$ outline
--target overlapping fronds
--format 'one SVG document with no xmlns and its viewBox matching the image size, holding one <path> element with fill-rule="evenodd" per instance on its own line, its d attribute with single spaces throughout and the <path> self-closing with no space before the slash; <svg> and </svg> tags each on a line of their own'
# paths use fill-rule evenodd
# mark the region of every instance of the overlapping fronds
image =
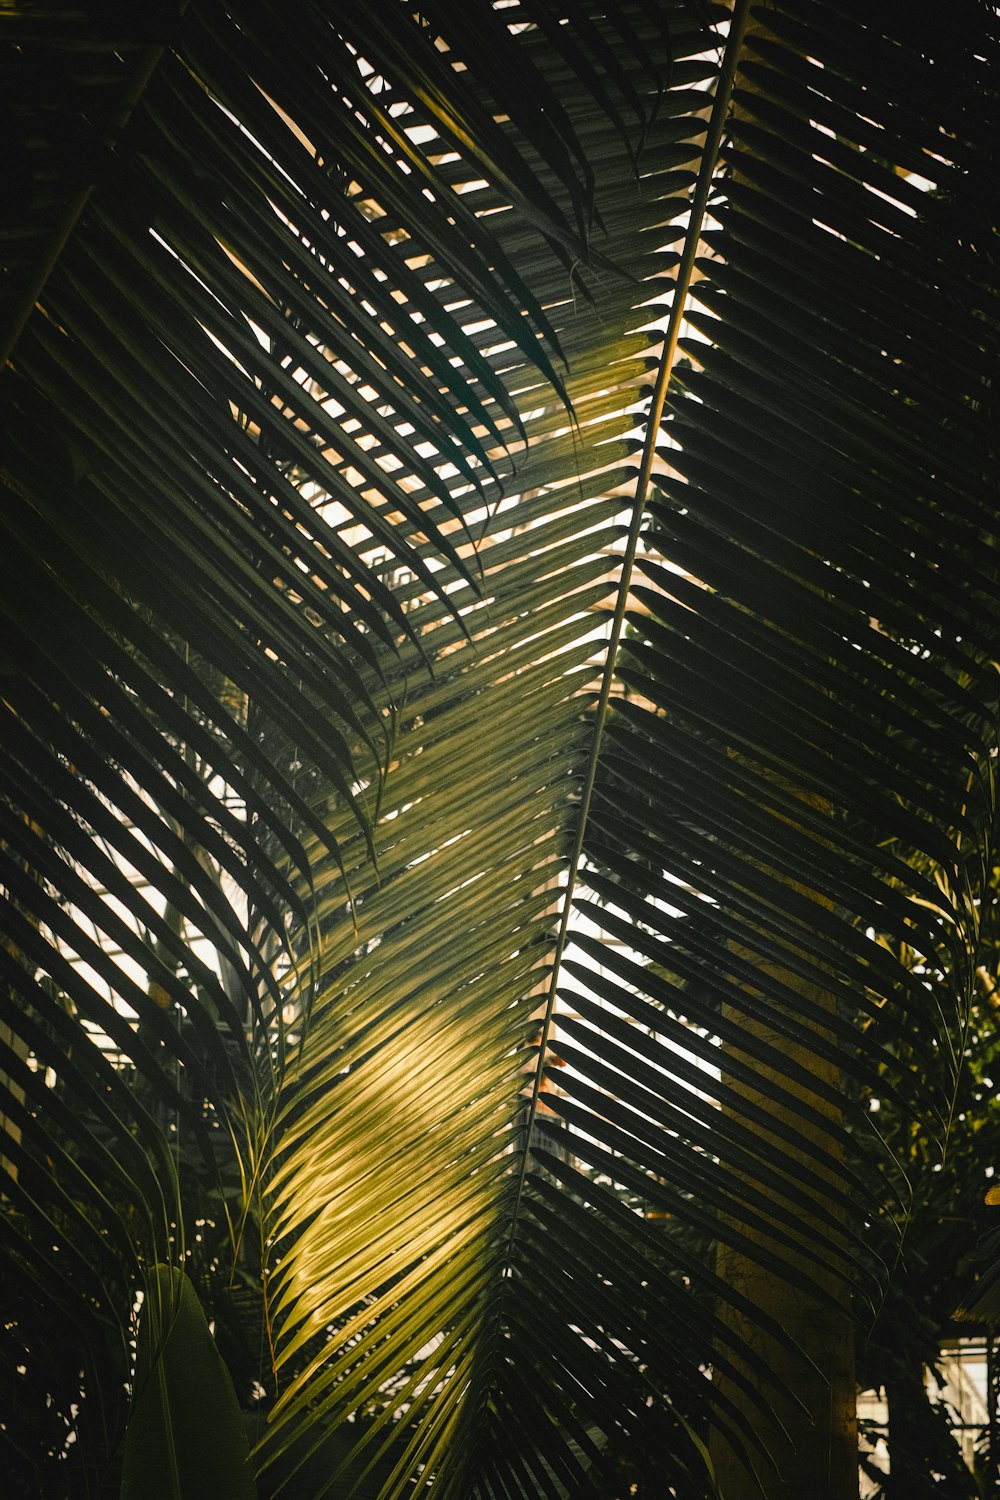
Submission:
<svg viewBox="0 0 1000 1500">
<path fill-rule="evenodd" d="M 787 1399 L 761 1350 L 787 1345 L 774 1308 L 785 1287 L 837 1308 L 878 1299 L 883 1273 L 864 1222 L 905 1194 L 866 1119 L 866 1091 L 899 1092 L 943 1130 L 949 1104 L 922 1091 L 920 1048 L 960 1052 L 994 810 L 996 525 L 990 482 L 997 317 L 993 221 L 978 192 L 995 120 L 996 18 L 972 1 L 938 12 L 789 0 L 749 17 L 682 3 L 327 6 L 193 0 L 134 23 L 129 7 L 20 6 L 5 16 L 18 213 L 0 235 L 9 269 L 3 520 L 3 880 L 8 912 L 0 1010 L 8 1341 L 37 1404 L 70 1412 L 75 1374 L 48 1375 L 39 1347 L 56 1309 L 77 1329 L 88 1396 L 75 1433 L 82 1487 L 102 1483 L 121 1418 L 108 1382 L 127 1374 L 126 1328 L 140 1266 L 181 1256 L 218 1316 L 250 1299 L 267 1426 L 257 1451 L 261 1491 L 514 1497 L 608 1494 L 649 1474 L 685 1497 L 712 1492 L 702 1444 L 711 1418 L 733 1452 L 771 1440 L 758 1415 Z M 652 490 L 637 488 L 635 456 L 674 267 L 696 259 L 679 359 L 650 446 Z M 922 966 L 951 978 L 950 1012 L 932 1011 Z M 83 122 L 88 146 L 71 159 L 64 141 Z"/>
<path fill-rule="evenodd" d="M 996 350 L 995 229 L 980 218 L 987 120 L 995 117 L 996 23 L 979 7 L 912 35 L 903 10 L 781 5 L 757 13 L 743 45 L 716 230 L 709 230 L 671 394 L 620 674 L 623 695 L 609 724 L 588 845 L 593 896 L 580 905 L 613 941 L 582 935 L 583 962 L 567 962 L 558 1110 L 575 1133 L 572 1150 L 606 1185 L 578 1190 L 595 1214 L 614 1214 L 615 1182 L 674 1222 L 720 1241 L 718 1262 L 683 1271 L 723 1311 L 714 1364 L 719 1426 L 735 1424 L 720 1450 L 770 1434 L 752 1414 L 755 1386 L 786 1418 L 796 1403 L 771 1388 L 782 1328 L 793 1333 L 796 1286 L 835 1308 L 849 1283 L 860 1320 L 882 1277 L 865 1223 L 879 1200 L 905 1222 L 906 1186 L 865 1152 L 867 1099 L 894 1090 L 942 1137 L 951 1101 L 926 1095 L 919 1059 L 937 1049 L 959 1067 L 994 820 L 997 693 L 993 362 Z M 782 1495 L 809 1487 L 809 1453 L 782 1459 Z M 728 1371 L 722 1359 L 733 1331 L 764 1353 L 772 1371 L 739 1355 Z M 951 1008 L 940 1013 L 925 973 L 949 976 Z M 816 1343 L 809 1352 L 829 1378 L 840 1355 Z M 816 1377 L 802 1365 L 800 1396 Z"/>
</svg>

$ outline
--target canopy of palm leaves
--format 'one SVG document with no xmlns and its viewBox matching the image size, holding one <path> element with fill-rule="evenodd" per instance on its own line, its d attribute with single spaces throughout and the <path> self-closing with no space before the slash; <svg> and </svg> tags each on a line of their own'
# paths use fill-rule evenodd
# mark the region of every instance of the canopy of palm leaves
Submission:
<svg viewBox="0 0 1000 1500">
<path fill-rule="evenodd" d="M 3 218 L 2 883 L 6 905 L 0 1000 L 4 1438 L 23 1484 L 96 1493 L 118 1462 L 135 1293 L 158 1262 L 182 1263 L 252 1349 L 244 1370 L 268 1412 L 257 1468 L 307 1492 L 550 1497 L 610 1492 L 622 1453 L 686 1497 L 712 1490 L 702 1451 L 710 1362 L 746 1387 L 754 1347 L 719 1310 L 750 1311 L 704 1249 L 712 1239 L 800 1285 L 815 1264 L 871 1301 L 881 1282 L 864 1223 L 904 1187 L 854 1099 L 898 1091 L 929 1129 L 944 1129 L 950 1102 L 922 1088 L 921 1050 L 961 1047 L 993 827 L 998 574 L 992 419 L 996 328 L 997 17 L 991 5 L 781 1 L 750 14 L 675 0 L 374 1 L 193 0 L 144 6 L 16 1 L 0 13 L 9 153 Z M 715 1420 L 752 1445 L 746 1407 L 727 1396 Z M 950 977 L 949 1009 L 933 1007 L 922 966 Z"/>
</svg>

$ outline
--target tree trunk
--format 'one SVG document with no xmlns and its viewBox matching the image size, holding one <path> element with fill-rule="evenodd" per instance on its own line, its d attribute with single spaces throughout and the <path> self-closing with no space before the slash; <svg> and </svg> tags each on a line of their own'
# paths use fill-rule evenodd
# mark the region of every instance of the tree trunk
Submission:
<svg viewBox="0 0 1000 1500">
<path fill-rule="evenodd" d="M 912 1367 L 885 1385 L 888 1420 L 889 1471 L 886 1493 L 893 1500 L 911 1500 L 933 1489 L 933 1481 L 928 1478 L 924 1457 L 926 1453 L 925 1428 L 927 1420 L 927 1401 L 924 1389 L 924 1374 L 922 1365 L 914 1363 Z"/>
</svg>

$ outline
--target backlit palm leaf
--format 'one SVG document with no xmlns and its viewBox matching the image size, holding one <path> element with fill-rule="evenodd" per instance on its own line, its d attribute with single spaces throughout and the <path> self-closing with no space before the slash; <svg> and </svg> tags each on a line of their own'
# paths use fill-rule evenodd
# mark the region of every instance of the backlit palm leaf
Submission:
<svg viewBox="0 0 1000 1500">
<path fill-rule="evenodd" d="M 863 1218 L 901 1190 L 849 1100 L 868 1086 L 909 1091 L 932 1124 L 948 1110 L 896 1061 L 936 1037 L 959 1051 L 993 808 L 995 525 L 988 485 L 996 308 L 990 221 L 973 204 L 995 113 L 993 19 L 973 3 L 916 26 L 906 8 L 784 4 L 727 31 L 696 5 L 373 6 L 357 27 L 325 6 L 193 3 L 130 34 L 128 12 L 23 7 L 4 18 L 13 44 L 13 119 L 37 188 L 4 241 L 11 270 L 6 432 L 3 879 L 9 903 L 2 1023 L 11 1351 L 44 1396 L 40 1342 L 54 1306 L 78 1326 L 88 1390 L 124 1375 L 122 1340 L 139 1266 L 189 1251 L 210 1289 L 228 1274 L 198 1244 L 230 1223 L 241 1276 L 262 1276 L 259 1380 L 276 1398 L 258 1455 L 262 1483 L 394 1496 L 421 1482 L 453 1497 L 605 1493 L 648 1472 L 686 1496 L 711 1490 L 702 1455 L 714 1360 L 717 1430 L 753 1447 L 761 1408 L 784 1398 L 761 1353 L 781 1342 L 771 1302 L 740 1290 L 750 1272 L 832 1302 L 879 1295 Z M 650 336 L 680 251 L 700 256 L 644 506 L 628 412 L 648 393 Z M 922 980 L 878 943 L 884 933 L 953 977 L 953 1013 L 934 1014 Z M 108 1389 L 105 1434 L 79 1419 L 80 1474 L 99 1474 L 119 1417 Z M 70 162 L 60 110 L 92 126 L 92 152 Z"/>
</svg>

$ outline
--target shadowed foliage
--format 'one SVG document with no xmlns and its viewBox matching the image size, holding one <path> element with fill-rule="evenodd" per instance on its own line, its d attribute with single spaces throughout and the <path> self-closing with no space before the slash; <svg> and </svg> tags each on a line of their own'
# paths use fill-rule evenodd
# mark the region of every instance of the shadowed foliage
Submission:
<svg viewBox="0 0 1000 1500">
<path fill-rule="evenodd" d="M 192 0 L 146 6 L 15 1 L 0 13 L 8 159 L 4 209 L 0 882 L 6 899 L 0 999 L 4 1456 L 18 1494 L 114 1494 L 120 1476 L 137 1302 L 182 1264 L 210 1317 L 248 1420 L 260 1495 L 613 1496 L 645 1482 L 689 1500 L 714 1493 L 709 1458 L 768 1473 L 810 1385 L 792 1306 L 869 1321 L 885 1290 L 885 1223 L 906 1220 L 909 1185 L 863 1102 L 873 1091 L 946 1136 L 992 869 L 998 590 L 995 460 L 997 19 L 990 5 L 783 1 L 750 10 L 668 0 L 371 1 Z"/>
</svg>

